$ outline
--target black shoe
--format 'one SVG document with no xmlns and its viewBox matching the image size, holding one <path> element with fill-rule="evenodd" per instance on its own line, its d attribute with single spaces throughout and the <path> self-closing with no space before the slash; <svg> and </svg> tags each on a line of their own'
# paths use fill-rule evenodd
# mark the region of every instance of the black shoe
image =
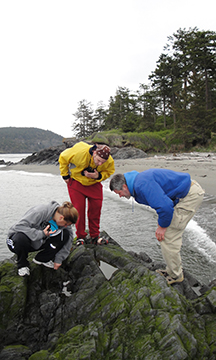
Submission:
<svg viewBox="0 0 216 360">
<path fill-rule="evenodd" d="M 108 244 L 108 240 L 100 237 L 98 236 L 94 238 L 91 238 L 91 244 L 98 245 L 106 245 Z"/>
<path fill-rule="evenodd" d="M 155 270 L 155 271 L 166 278 L 168 275 L 169 277 L 169 275 L 166 270 L 162 269 L 159 269 Z"/>
<path fill-rule="evenodd" d="M 76 240 L 76 246 L 84 245 L 85 243 L 84 239 L 79 238 L 79 239 Z"/>
</svg>

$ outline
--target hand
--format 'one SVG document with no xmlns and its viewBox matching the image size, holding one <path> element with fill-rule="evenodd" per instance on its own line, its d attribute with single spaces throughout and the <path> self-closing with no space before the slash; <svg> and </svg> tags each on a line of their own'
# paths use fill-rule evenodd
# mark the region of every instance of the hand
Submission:
<svg viewBox="0 0 216 360">
<path fill-rule="evenodd" d="M 56 231 L 57 230 L 51 231 L 50 229 L 50 225 L 47 225 L 47 226 L 43 231 L 46 237 L 47 235 L 47 238 L 50 234 L 54 234 Z"/>
<path fill-rule="evenodd" d="M 99 176 L 99 174 L 97 170 L 95 169 L 94 168 L 94 172 L 89 172 L 86 170 L 84 171 L 84 175 L 88 178 L 97 179 Z"/>
<path fill-rule="evenodd" d="M 57 270 L 58 270 L 58 269 L 61 265 L 62 264 L 56 263 L 54 261 L 54 269 Z"/>
<path fill-rule="evenodd" d="M 160 241 L 164 240 L 165 233 L 167 228 L 162 228 L 162 227 L 158 225 L 158 227 L 155 233 L 157 240 Z"/>
<path fill-rule="evenodd" d="M 70 178 L 68 179 L 64 179 L 65 183 L 68 184 L 70 180 Z"/>
</svg>

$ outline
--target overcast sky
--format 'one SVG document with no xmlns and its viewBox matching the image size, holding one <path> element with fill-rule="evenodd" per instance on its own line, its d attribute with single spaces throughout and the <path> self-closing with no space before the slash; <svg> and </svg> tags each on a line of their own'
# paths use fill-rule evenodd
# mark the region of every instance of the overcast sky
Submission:
<svg viewBox="0 0 216 360">
<path fill-rule="evenodd" d="M 176 32 L 179 28 L 186 29 L 197 27 L 201 30 L 207 30 L 216 31 L 216 0 L 129 0 L 0 0 L 0 127 L 12 126 L 21 127 L 34 127 L 50 130 L 65 137 L 74 136 L 71 129 L 75 113 L 78 107 L 78 102 L 84 99 L 92 103 L 94 110 L 100 100 L 107 106 L 110 96 L 114 96 L 118 87 L 126 87 L 133 91 L 138 90 L 141 83 L 148 84 L 148 77 L 155 69 L 157 61 L 169 36 Z"/>
</svg>

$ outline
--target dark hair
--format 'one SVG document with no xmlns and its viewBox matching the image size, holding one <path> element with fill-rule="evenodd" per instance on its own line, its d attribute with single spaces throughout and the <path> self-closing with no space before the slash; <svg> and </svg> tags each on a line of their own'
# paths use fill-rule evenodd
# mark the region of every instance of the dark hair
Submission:
<svg viewBox="0 0 216 360">
<path fill-rule="evenodd" d="M 64 220 L 68 223 L 70 223 L 75 224 L 77 221 L 79 215 L 77 210 L 73 205 L 73 204 L 67 201 L 66 201 L 57 209 L 58 213 L 59 213 L 64 216 Z"/>
</svg>

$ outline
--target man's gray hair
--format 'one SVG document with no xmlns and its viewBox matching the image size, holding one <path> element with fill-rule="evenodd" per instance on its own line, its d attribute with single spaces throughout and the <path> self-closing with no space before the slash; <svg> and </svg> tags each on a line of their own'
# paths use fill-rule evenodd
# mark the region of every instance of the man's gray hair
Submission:
<svg viewBox="0 0 216 360">
<path fill-rule="evenodd" d="M 117 174 L 113 176 L 110 182 L 110 189 L 111 191 L 118 190 L 118 191 L 123 189 L 123 185 L 127 183 L 126 182 L 125 178 L 123 174 Z"/>
</svg>

